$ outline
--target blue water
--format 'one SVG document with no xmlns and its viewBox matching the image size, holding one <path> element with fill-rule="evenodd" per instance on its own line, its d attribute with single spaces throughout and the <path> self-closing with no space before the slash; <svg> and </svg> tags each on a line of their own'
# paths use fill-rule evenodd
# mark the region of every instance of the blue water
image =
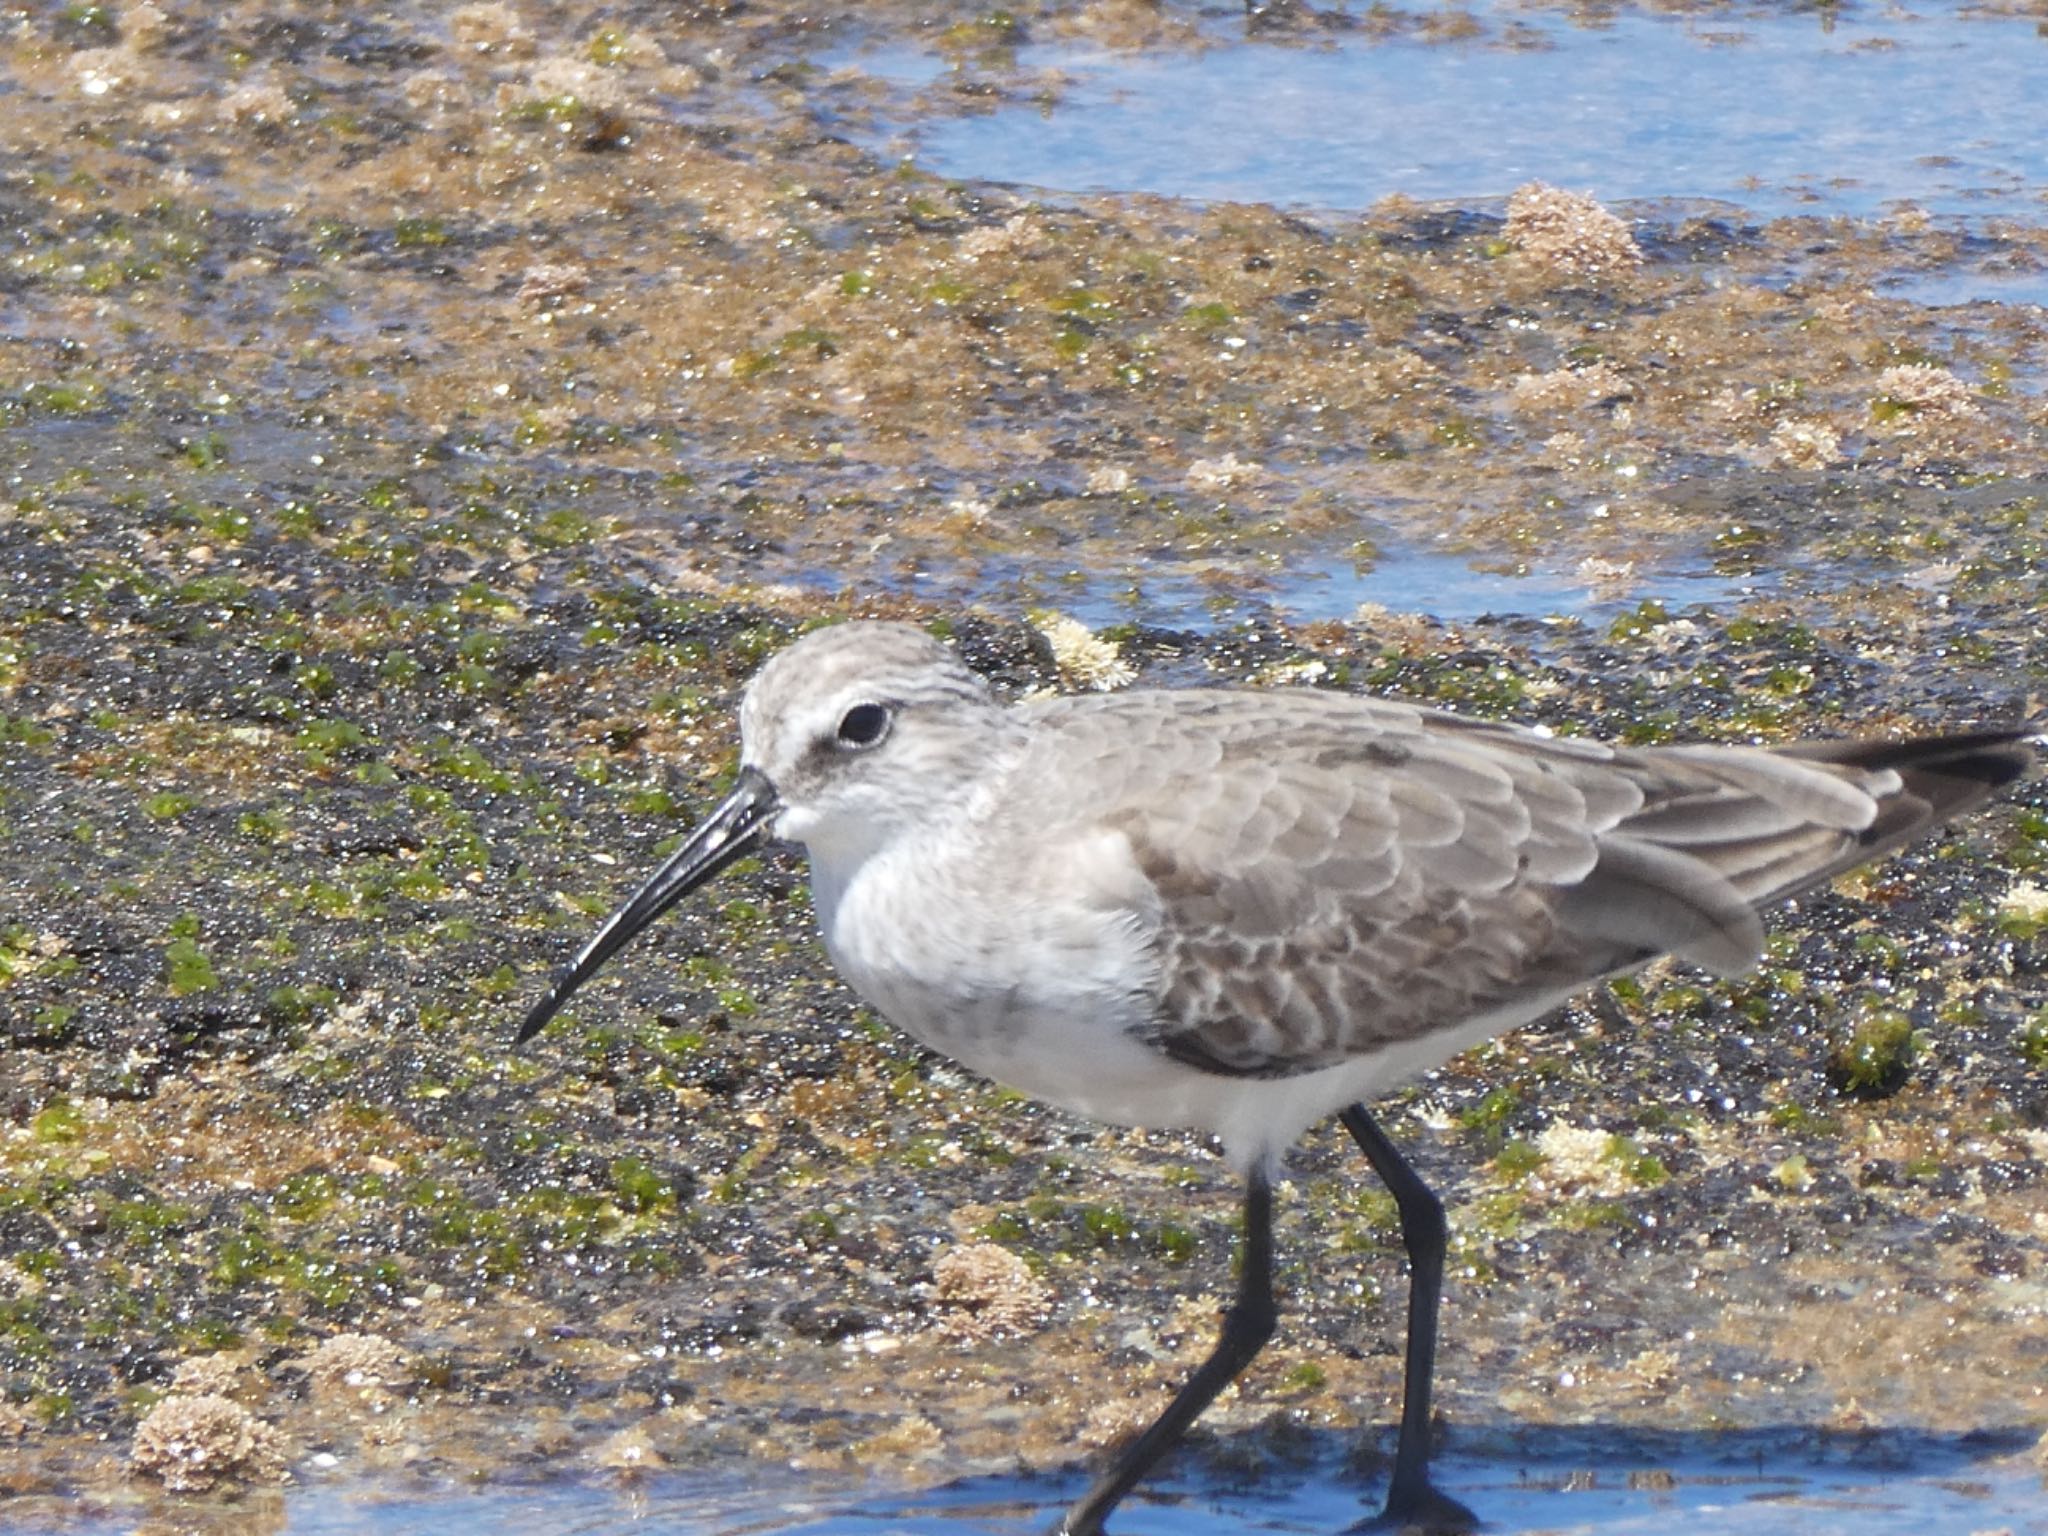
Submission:
<svg viewBox="0 0 2048 1536">
<path fill-rule="evenodd" d="M 1675 612 L 1697 605 L 1733 606 L 1760 592 L 1777 592 L 1782 584 L 1767 574 L 1723 575 L 1690 560 L 1670 569 L 1640 568 L 1612 585 L 1596 585 L 1572 569 L 1537 565 L 1506 568 L 1503 560 L 1388 542 L 1375 561 L 1360 568 L 1342 560 L 1294 559 L 1274 575 L 1273 589 L 1261 593 L 1240 573 L 1223 595 L 1209 589 L 1191 570 L 1164 565 L 1070 580 L 1063 574 L 1047 578 L 1027 573 L 964 587 L 957 598 L 1008 608 L 1052 607 L 1095 628 L 1138 620 L 1171 626 L 1198 627 L 1267 606 L 1297 621 L 1349 617 L 1364 603 L 1457 624 L 1485 617 L 1571 616 L 1598 621 L 1654 599 Z M 943 574 L 926 573 L 917 590 L 927 599 L 945 595 Z"/>
<path fill-rule="evenodd" d="M 1672 1536 L 1958 1536 L 1991 1531 L 2048 1536 L 2048 1496 L 2039 1471 L 2011 1452 L 2022 1436 L 2005 1434 L 1996 1448 L 1902 1431 L 1866 1440 L 1798 1432 L 1672 1438 L 1656 1449 L 1620 1433 L 1538 1431 L 1544 1446 L 1536 1454 L 1447 1455 L 1438 1461 L 1438 1481 L 1480 1513 L 1490 1536 Z M 909 1497 L 883 1496 L 823 1479 L 806 1483 L 768 1468 L 750 1479 L 666 1474 L 626 1484 L 561 1482 L 450 1495 L 338 1484 L 296 1490 L 286 1498 L 282 1523 L 260 1527 L 305 1536 L 615 1536 L 652 1531 L 685 1536 L 1039 1536 L 1082 1486 L 1078 1478 L 984 1478 Z M 1330 1536 L 1377 1512 L 1378 1484 L 1345 1470 L 1326 1437 L 1316 1437 L 1301 1464 L 1227 1482 L 1183 1475 L 1139 1490 L 1110 1522 L 1116 1536 Z M 63 1521 L 10 1522 L 0 1504 L 0 1526 L 24 1536 L 110 1536 L 135 1529 L 135 1514 L 81 1509 Z"/>
<path fill-rule="evenodd" d="M 2048 40 L 2034 18 L 1974 16 L 1957 7 L 1812 6 L 1751 15 L 1715 10 L 1696 16 L 1619 13 L 1582 26 L 1530 9 L 1481 3 L 1472 8 L 1495 34 L 1509 20 L 1534 31 L 1546 46 L 1516 49 L 1469 41 L 1248 42 L 1219 30 L 1211 47 L 1133 53 L 1062 41 L 1018 49 L 1019 69 L 1057 73 L 1050 106 L 1036 97 L 981 115 L 931 117 L 888 125 L 881 136 L 936 173 L 1069 192 L 1145 192 L 1204 201 L 1250 201 L 1332 210 L 1362 210 L 1388 194 L 1474 205 L 1536 178 L 1614 199 L 1713 199 L 1765 216 L 1806 213 L 1870 215 L 1907 200 L 1939 215 L 2040 214 L 2048 176 Z M 850 54 L 838 61 L 905 84 L 927 84 L 952 67 L 940 55 L 897 48 Z"/>
<path fill-rule="evenodd" d="M 1734 604 L 1761 590 L 1775 590 L 1777 582 L 1757 575 L 1727 576 L 1691 563 L 1671 569 L 1640 568 L 1610 586 L 1595 585 L 1574 570 L 1533 565 L 1502 569 L 1503 561 L 1395 544 L 1384 549 L 1380 559 L 1363 571 L 1333 564 L 1290 573 L 1283 591 L 1273 597 L 1273 606 L 1296 618 L 1345 617 L 1366 603 L 1455 623 L 1487 616 L 1575 616 L 1588 619 L 1607 618 L 1647 600 L 1659 600 L 1675 611 L 1694 605 Z"/>
</svg>

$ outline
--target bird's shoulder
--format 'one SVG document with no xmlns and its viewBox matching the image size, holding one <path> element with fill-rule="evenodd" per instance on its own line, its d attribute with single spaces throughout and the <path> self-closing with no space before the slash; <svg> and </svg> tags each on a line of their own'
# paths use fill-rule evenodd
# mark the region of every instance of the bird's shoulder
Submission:
<svg viewBox="0 0 2048 1536">
<path fill-rule="evenodd" d="M 1263 869 L 1347 889 L 1371 890 L 1416 850 L 1436 850 L 1430 877 L 1453 884 L 1490 883 L 1524 873 L 1565 880 L 1591 866 L 1596 834 L 1642 809 L 1647 786 L 1604 746 L 1377 698 L 1306 690 L 1189 689 L 1061 698 L 1029 705 L 1030 743 L 1009 775 L 1008 795 L 1034 808 L 1027 819 L 1045 835 L 1110 826 L 1127 836 L 1143 860 L 1170 856 L 1179 870 L 1237 879 Z"/>
</svg>

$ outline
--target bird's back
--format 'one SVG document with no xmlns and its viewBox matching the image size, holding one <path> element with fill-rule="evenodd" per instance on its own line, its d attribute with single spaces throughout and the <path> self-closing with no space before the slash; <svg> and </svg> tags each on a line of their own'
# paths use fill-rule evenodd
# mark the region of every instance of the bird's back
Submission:
<svg viewBox="0 0 2048 1536">
<path fill-rule="evenodd" d="M 1826 743 L 1779 751 L 1717 746 L 1615 749 L 1376 699 L 1303 691 L 1194 690 L 1069 698 L 1032 706 L 1034 745 L 1013 773 L 1003 813 L 1024 835 L 1016 856 L 1057 864 L 1062 840 L 1112 833 L 1129 847 L 1156 967 L 1156 1009 L 1144 1027 L 1154 1048 L 1207 1071 L 1267 1077 L 1306 1073 L 1481 1016 L 1533 1016 L 1588 981 L 1668 952 L 1724 974 L 1747 969 L 1763 946 L 1758 909 L 1903 842 L 2021 774 L 2033 755 L 2011 732 L 1897 743 Z"/>
</svg>

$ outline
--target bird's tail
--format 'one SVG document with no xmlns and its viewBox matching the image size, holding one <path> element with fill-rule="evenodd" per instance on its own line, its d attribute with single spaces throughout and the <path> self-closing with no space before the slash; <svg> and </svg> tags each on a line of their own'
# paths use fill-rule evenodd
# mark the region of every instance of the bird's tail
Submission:
<svg viewBox="0 0 2048 1536">
<path fill-rule="evenodd" d="M 1815 883 L 1898 846 L 1968 810 L 2026 774 L 2037 759 L 2044 726 L 2039 722 L 2013 729 L 1958 733 L 1901 740 L 1859 740 L 1804 742 L 1776 749 L 1779 755 L 1875 773 L 1894 772 L 1901 783 L 1897 790 L 1880 796 L 1877 816 L 1859 834 L 1855 846 L 1831 867 L 1813 872 L 1793 890 Z M 1791 888 L 1773 895 L 1791 895 Z"/>
<path fill-rule="evenodd" d="M 1802 743 L 1765 752 L 1709 744 L 1658 748 L 1641 758 L 1663 776 L 1658 796 L 1600 838 L 1599 862 L 1583 881 L 1559 894 L 1558 914 L 1580 937 L 1616 945 L 1620 965 L 1668 951 L 1721 974 L 1736 974 L 1753 964 L 1765 941 L 1759 911 L 1881 855 L 1977 804 L 2023 775 L 2035 761 L 2038 726 L 1906 740 Z"/>
</svg>

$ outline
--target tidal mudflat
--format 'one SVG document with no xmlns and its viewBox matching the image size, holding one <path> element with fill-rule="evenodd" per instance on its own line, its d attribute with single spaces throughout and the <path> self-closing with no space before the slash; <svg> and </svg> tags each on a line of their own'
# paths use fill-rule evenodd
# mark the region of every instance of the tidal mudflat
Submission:
<svg viewBox="0 0 2048 1536">
<path fill-rule="evenodd" d="M 732 701 L 758 659 L 819 619 L 878 613 L 939 625 L 1007 689 L 1215 679 L 1375 689 L 1640 741 L 1884 730 L 2040 713 L 2048 670 L 2042 308 L 2022 297 L 2048 243 L 2038 195 L 1986 213 L 1634 211 L 1552 194 L 1340 210 L 1020 188 L 907 167 L 865 135 L 907 88 L 859 63 L 875 39 L 940 61 L 924 111 L 975 112 L 1048 85 L 1025 48 L 1081 37 L 1136 52 L 1316 48 L 1343 15 L 1287 6 L 1250 24 L 1167 5 L 1022 6 L 937 27 L 913 8 L 430 6 L 371 11 L 165 1 L 0 14 L 0 1491 L 0 1523 L 81 1517 L 226 1530 L 313 1520 L 339 1478 L 390 1491 L 679 1476 L 726 1488 L 767 1468 L 908 1499 L 964 1473 L 1050 1472 L 1150 1413 L 1205 1345 L 1230 1282 L 1233 1183 L 1197 1142 L 1070 1123 L 923 1056 L 856 1006 L 812 941 L 800 868 L 763 859 L 641 947 L 533 1051 L 507 1042 L 544 973 L 712 798 L 733 764 Z M 2005 1487 L 2048 1422 L 2048 800 L 2039 786 L 1785 916 L 1763 971 L 1737 984 L 1656 970 L 1452 1065 L 1390 1107 L 1390 1123 L 1449 1203 L 1457 1241 L 1440 1396 L 1451 1451 L 1551 1467 L 1559 1433 L 1595 1480 L 1636 1433 L 1677 1432 L 1679 1477 L 1713 1437 L 1785 1431 Z M 1390 1203 L 1319 1137 L 1280 1202 L 1283 1332 L 1187 1468 L 1254 1487 L 1342 1455 L 1367 1493 L 1398 1389 L 1399 1247 Z M 1379 7 L 1431 47 L 1492 49 L 1515 35 Z"/>
</svg>

